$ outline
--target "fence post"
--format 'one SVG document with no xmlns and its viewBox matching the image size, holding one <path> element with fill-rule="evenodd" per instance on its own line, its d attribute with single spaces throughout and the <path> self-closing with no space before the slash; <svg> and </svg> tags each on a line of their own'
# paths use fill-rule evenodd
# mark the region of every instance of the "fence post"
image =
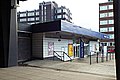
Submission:
<svg viewBox="0 0 120 80">
<path fill-rule="evenodd" d="M 104 62 L 104 52 L 102 50 L 102 62 Z"/>
<path fill-rule="evenodd" d="M 97 64 L 98 62 L 98 51 L 97 53 Z"/>
<path fill-rule="evenodd" d="M 91 51 L 90 53 L 90 66 L 91 64 Z"/>
<path fill-rule="evenodd" d="M 110 54 L 109 58 L 110 56 L 110 61 L 111 59 L 111 53 L 108 54 Z"/>
<path fill-rule="evenodd" d="M 108 61 L 108 53 L 107 51 L 106 57 L 106 61 Z"/>
</svg>

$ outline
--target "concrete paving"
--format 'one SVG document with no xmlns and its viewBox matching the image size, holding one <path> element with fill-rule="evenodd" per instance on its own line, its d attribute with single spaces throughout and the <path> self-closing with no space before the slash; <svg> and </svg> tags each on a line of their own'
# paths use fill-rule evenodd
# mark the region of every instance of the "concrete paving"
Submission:
<svg viewBox="0 0 120 80">
<path fill-rule="evenodd" d="M 80 73 L 72 72 L 62 71 L 58 71 L 50 69 L 37 68 L 33 67 L 13 67 L 9 68 L 0 68 L 0 80 L 116 80 L 113 78 L 102 76 L 95 75 Z"/>
<path fill-rule="evenodd" d="M 114 60 L 108 61 L 109 62 L 99 63 L 95 63 L 91 65 L 88 63 L 83 63 L 83 60 L 82 62 L 77 60 L 75 60 L 71 62 L 64 62 L 58 61 L 48 60 L 44 59 L 46 60 L 38 60 L 30 61 L 23 64 L 29 64 L 24 66 L 20 66 L 5 68 L 0 68 L 0 80 L 116 80 L 115 75 L 115 64 Z"/>
<path fill-rule="evenodd" d="M 70 72 L 81 73 L 95 75 L 104 77 L 115 78 L 116 74 L 115 76 L 116 71 L 114 70 L 116 70 L 115 67 L 115 62 L 114 60 L 106 61 L 108 62 L 95 63 L 91 65 L 88 63 L 80 63 L 80 61 L 76 60 L 78 61 L 73 60 L 75 61 L 69 62 L 54 61 L 50 60 L 34 60 L 36 61 L 32 61 L 25 63 L 32 67 L 34 67 L 48 69 L 63 71 Z"/>
</svg>

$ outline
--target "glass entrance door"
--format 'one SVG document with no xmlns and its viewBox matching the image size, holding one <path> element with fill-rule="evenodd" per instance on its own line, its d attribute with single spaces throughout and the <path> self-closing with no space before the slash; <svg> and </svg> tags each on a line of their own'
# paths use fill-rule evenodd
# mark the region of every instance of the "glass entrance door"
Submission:
<svg viewBox="0 0 120 80">
<path fill-rule="evenodd" d="M 80 44 L 75 44 L 73 45 L 74 49 L 74 57 L 77 58 L 79 57 L 80 53 Z"/>
</svg>

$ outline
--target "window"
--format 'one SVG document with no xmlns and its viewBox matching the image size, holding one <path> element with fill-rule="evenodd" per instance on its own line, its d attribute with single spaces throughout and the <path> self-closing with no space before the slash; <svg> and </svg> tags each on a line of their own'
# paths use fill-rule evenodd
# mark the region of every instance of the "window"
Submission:
<svg viewBox="0 0 120 80">
<path fill-rule="evenodd" d="M 36 12 L 36 15 L 39 15 L 39 12 Z"/>
<path fill-rule="evenodd" d="M 46 9 L 44 12 L 44 15 L 46 15 Z"/>
<path fill-rule="evenodd" d="M 62 18 L 61 15 L 57 15 L 57 18 Z"/>
<path fill-rule="evenodd" d="M 36 19 L 34 18 L 28 18 L 28 21 L 34 21 Z"/>
<path fill-rule="evenodd" d="M 107 6 L 100 6 L 100 10 L 107 10 Z"/>
<path fill-rule="evenodd" d="M 22 22 L 26 21 L 26 18 L 22 18 L 24 19 L 20 19 L 20 22 Z"/>
<path fill-rule="evenodd" d="M 114 46 L 115 43 L 113 42 L 108 42 L 109 45 L 107 46 Z"/>
<path fill-rule="evenodd" d="M 28 12 L 28 16 L 34 16 L 34 12 Z"/>
<path fill-rule="evenodd" d="M 109 20 L 108 23 L 110 24 L 114 24 L 114 20 Z"/>
<path fill-rule="evenodd" d="M 109 32 L 114 31 L 114 27 L 110 27 L 108 28 Z"/>
<path fill-rule="evenodd" d="M 44 6 L 45 11 L 46 10 L 46 6 Z"/>
<path fill-rule="evenodd" d="M 107 46 L 107 43 L 103 42 L 102 42 L 100 46 Z"/>
<path fill-rule="evenodd" d="M 60 8 L 59 10 L 58 8 L 57 13 L 61 13 L 62 12 Z"/>
<path fill-rule="evenodd" d="M 63 9 L 63 13 L 64 12 L 68 13 L 67 9 Z"/>
<path fill-rule="evenodd" d="M 41 9 L 43 12 L 43 5 L 41 5 Z"/>
<path fill-rule="evenodd" d="M 114 34 L 109 34 L 109 38 L 111 39 L 114 39 Z"/>
<path fill-rule="evenodd" d="M 68 17 L 65 13 L 63 16 L 63 18 L 68 19 Z"/>
<path fill-rule="evenodd" d="M 26 13 L 22 13 L 21 12 L 20 17 L 26 17 Z"/>
<path fill-rule="evenodd" d="M 107 0 L 110 1 L 114 1 L 112 0 Z"/>
<path fill-rule="evenodd" d="M 109 17 L 113 17 L 113 12 L 109 12 L 108 15 Z"/>
<path fill-rule="evenodd" d="M 32 24 L 36 24 L 34 23 L 29 23 Z"/>
<path fill-rule="evenodd" d="M 39 17 L 36 17 L 36 20 L 39 20 Z"/>
<path fill-rule="evenodd" d="M 109 9 L 113 9 L 113 5 L 109 5 L 108 7 Z"/>
<path fill-rule="evenodd" d="M 101 13 L 100 16 L 100 18 L 107 17 L 107 13 Z"/>
<path fill-rule="evenodd" d="M 108 28 L 100 28 L 100 32 L 108 32 Z"/>
<path fill-rule="evenodd" d="M 44 21 L 46 21 L 46 14 L 44 17 Z"/>
<path fill-rule="evenodd" d="M 110 46 L 112 46 L 112 42 L 111 41 Z"/>
<path fill-rule="evenodd" d="M 43 16 L 43 11 L 41 11 L 41 15 Z"/>
<path fill-rule="evenodd" d="M 39 22 L 36 22 L 37 25 Z"/>
<path fill-rule="evenodd" d="M 43 15 L 41 18 L 42 22 L 43 20 Z"/>
<path fill-rule="evenodd" d="M 107 24 L 107 20 L 103 20 L 105 21 L 100 21 L 100 25 L 104 25 Z"/>
</svg>

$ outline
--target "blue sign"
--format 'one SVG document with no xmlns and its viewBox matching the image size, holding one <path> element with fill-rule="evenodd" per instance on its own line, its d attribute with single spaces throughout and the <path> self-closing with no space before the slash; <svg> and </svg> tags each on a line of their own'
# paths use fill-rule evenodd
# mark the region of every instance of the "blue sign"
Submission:
<svg viewBox="0 0 120 80">
<path fill-rule="evenodd" d="M 84 58 L 84 43 L 80 38 L 80 58 Z"/>
</svg>

